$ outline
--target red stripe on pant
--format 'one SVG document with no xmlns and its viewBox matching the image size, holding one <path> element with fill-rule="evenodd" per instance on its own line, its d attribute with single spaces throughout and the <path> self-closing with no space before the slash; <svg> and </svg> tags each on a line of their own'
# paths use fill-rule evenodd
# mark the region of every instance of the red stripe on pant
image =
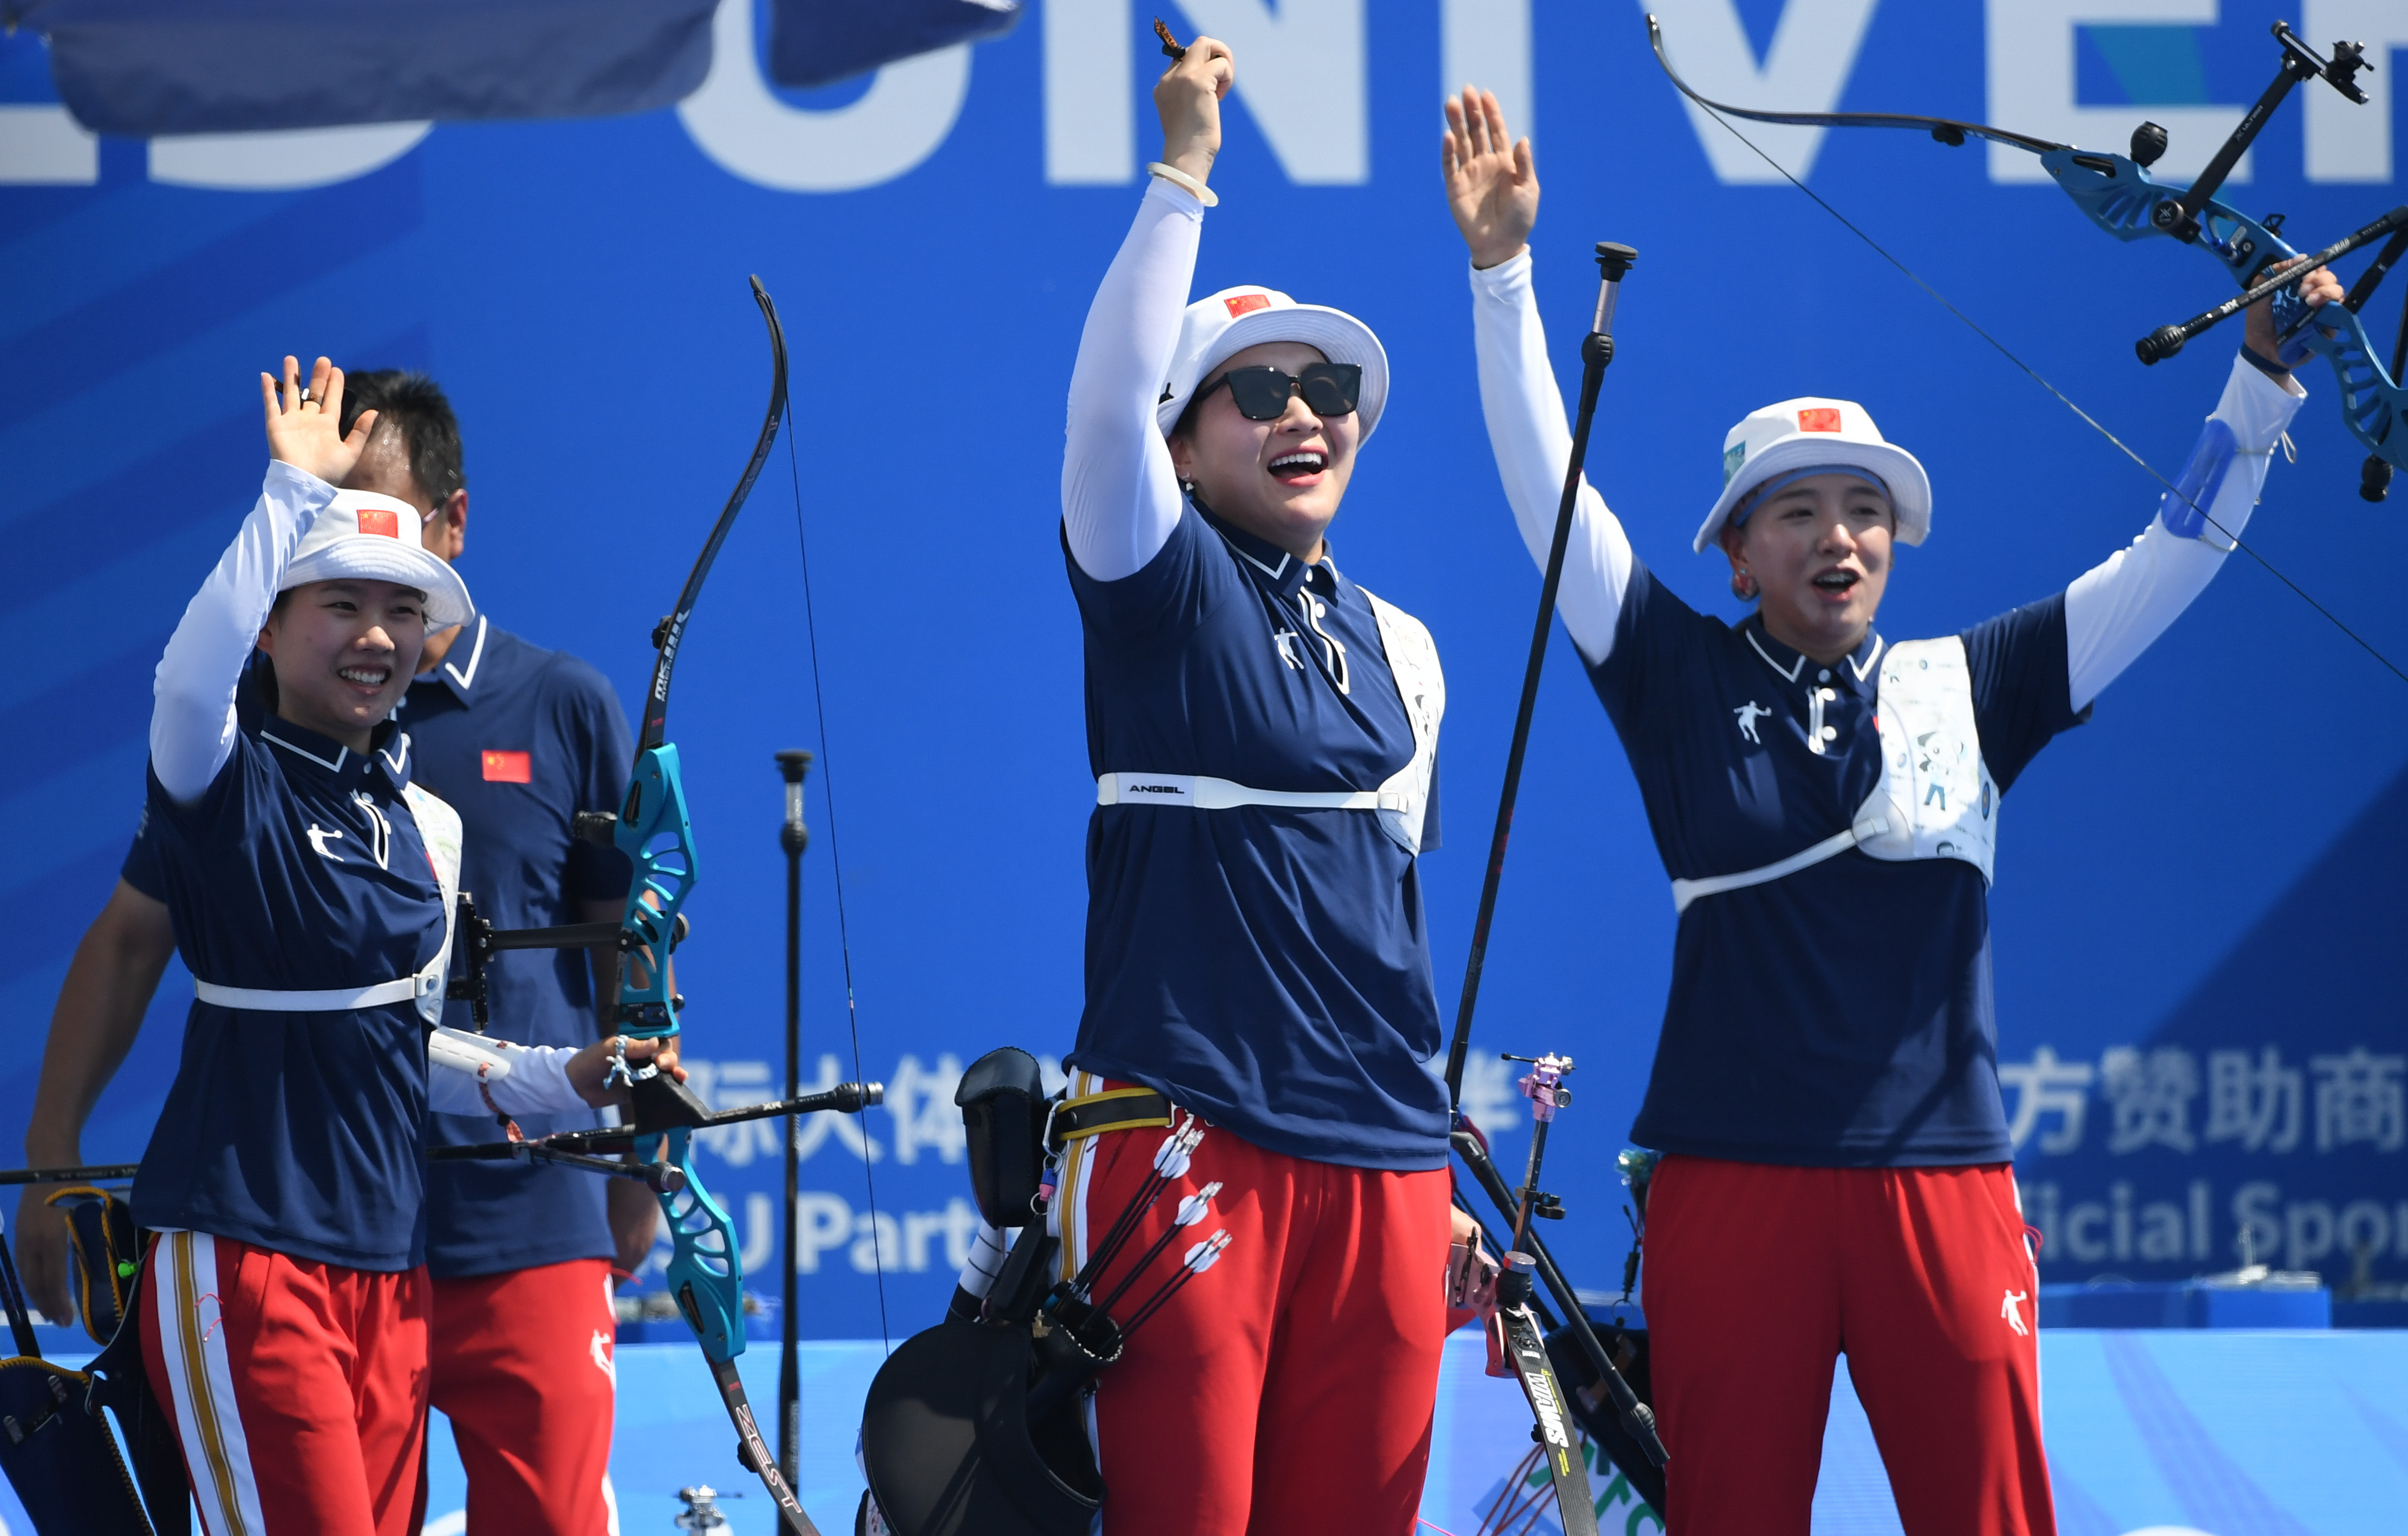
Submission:
<svg viewBox="0 0 2408 1536">
<path fill-rule="evenodd" d="M 467 1530 L 474 1536 L 604 1536 L 614 1524 L 608 1473 L 615 1406 L 614 1321 L 609 1260 L 595 1258 L 433 1283 L 432 1403 L 449 1416 L 467 1479 Z"/>
<path fill-rule="evenodd" d="M 1097 1289 L 1100 1296 L 1174 1217 L 1179 1200 L 1212 1180 L 1224 1183 L 1210 1218 L 1181 1234 L 1112 1310 L 1125 1321 L 1193 1242 L 1225 1227 L 1234 1240 L 1226 1254 L 1131 1339 L 1122 1360 L 1102 1374 L 1094 1412 L 1106 1489 L 1104 1536 L 1406 1536 L 1414 1524 L 1426 1471 L 1443 1333 L 1449 1195 L 1447 1171 L 1385 1172 L 1284 1157 L 1214 1127 L 1197 1149 L 1189 1175 L 1172 1184 Z M 1067 1260 L 1080 1262 L 1147 1177 L 1165 1131 L 1140 1127 L 1076 1142 L 1062 1185 Z"/>
<path fill-rule="evenodd" d="M 1648 1195 L 1643 1303 L 1651 1335 L 1655 1404 L 1668 1448 L 1670 1536 L 1807 1536 L 1837 1356 L 1842 1352 L 1886 1466 L 1902 1524 L 1909 1536 L 2054 1536 L 2053 1506 L 2041 1435 L 2036 1273 L 2007 1165 L 1896 1169 L 1792 1168 L 1666 1156 Z"/>
<path fill-rule="evenodd" d="M 178 1433 L 204 1529 L 213 1536 L 414 1536 L 423 1520 L 417 1496 L 427 1406 L 430 1284 L 423 1267 L 400 1272 L 366 1271 L 301 1259 L 234 1240 L 173 1232 L 156 1239 L 142 1287 L 146 1373 Z"/>
</svg>

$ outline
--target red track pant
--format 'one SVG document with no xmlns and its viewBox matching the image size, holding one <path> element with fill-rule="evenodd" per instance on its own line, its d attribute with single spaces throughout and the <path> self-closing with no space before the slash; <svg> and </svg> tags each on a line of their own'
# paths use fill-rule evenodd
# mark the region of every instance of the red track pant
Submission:
<svg viewBox="0 0 2408 1536">
<path fill-rule="evenodd" d="M 608 1475 L 615 1404 L 614 1319 L 609 1262 L 595 1257 L 471 1278 L 435 1280 L 432 1404 L 449 1416 L 468 1482 L 467 1536 L 602 1536 L 616 1529 L 614 1500 Z"/>
<path fill-rule="evenodd" d="M 2054 1515 L 2041 1434 L 2035 1269 L 2007 1166 L 1846 1170 L 1794 1168 L 1665 1156 L 1648 1198 L 1644 1293 L 1656 1407 L 1668 1450 L 1670 1536 L 1807 1536 L 1837 1354 L 1847 1354 L 1852 1382 L 1872 1426 L 1907 1536 L 2054 1536 Z"/>
<path fill-rule="evenodd" d="M 203 1525 L 210 1536 L 416 1536 L 423 1513 L 416 1499 L 427 1404 L 430 1283 L 423 1268 L 398 1272 L 366 1271 L 305 1260 L 229 1239 L 179 1231 L 157 1238 L 143 1285 L 147 1373 L 179 1436 Z"/>
<path fill-rule="evenodd" d="M 1210 1218 L 1181 1233 L 1111 1311 L 1125 1322 L 1193 1242 L 1225 1227 L 1234 1241 L 1223 1256 L 1132 1337 L 1123 1359 L 1101 1376 L 1094 1419 L 1106 1489 L 1104 1536 L 1407 1536 L 1415 1520 L 1426 1471 L 1443 1334 L 1449 1198 L 1447 1171 L 1383 1172 L 1302 1160 L 1267 1152 L 1218 1127 L 1205 1135 L 1187 1176 L 1173 1183 L 1105 1277 L 1099 1298 L 1172 1220 L 1180 1199 L 1214 1180 L 1224 1184 Z M 1147 1177 L 1165 1131 L 1122 1130 L 1072 1144 L 1058 1198 L 1067 1266 L 1080 1265 Z M 1072 1093 L 1097 1092 L 1097 1081 L 1077 1073 Z"/>
</svg>

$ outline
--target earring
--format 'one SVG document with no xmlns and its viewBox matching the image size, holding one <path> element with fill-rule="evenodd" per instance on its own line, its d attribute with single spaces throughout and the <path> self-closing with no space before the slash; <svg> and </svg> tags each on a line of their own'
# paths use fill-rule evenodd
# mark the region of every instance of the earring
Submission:
<svg viewBox="0 0 2408 1536">
<path fill-rule="evenodd" d="M 1193 499 L 1197 492 L 1197 481 L 1190 478 L 1182 478 L 1178 479 L 1178 485 L 1183 495 Z"/>
<path fill-rule="evenodd" d="M 1729 584 L 1734 596 L 1743 601 L 1753 601 L 1758 595 L 1758 587 L 1747 568 L 1742 567 L 1733 572 Z"/>
</svg>

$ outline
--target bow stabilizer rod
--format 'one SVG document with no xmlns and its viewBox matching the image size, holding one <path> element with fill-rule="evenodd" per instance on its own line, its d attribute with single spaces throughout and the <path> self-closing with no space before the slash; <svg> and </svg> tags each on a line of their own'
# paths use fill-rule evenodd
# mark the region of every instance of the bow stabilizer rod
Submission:
<svg viewBox="0 0 2408 1536">
<path fill-rule="evenodd" d="M 0 1186 L 54 1183 L 79 1184 L 120 1181 L 134 1178 L 139 1172 L 139 1164 L 127 1165 L 102 1165 L 63 1168 L 30 1168 L 0 1171 Z"/>
<path fill-rule="evenodd" d="M 1633 247 L 1602 241 L 1594 250 L 1602 278 L 1592 326 L 1583 344 L 1584 373 L 1570 451 L 1504 775 L 1499 802 L 1445 1073 L 1451 1117 L 1458 1112 L 1471 1027 L 1510 839 L 1512 824 L 1584 469 L 1585 454 L 1604 373 L 1613 355 L 1612 323 L 1620 284 L 1639 257 Z"/>
<path fill-rule="evenodd" d="M 2161 327 L 2135 343 L 2136 353 L 2144 365 L 2154 365 L 2179 352 L 2190 339 L 2273 294 L 2286 290 L 2296 294 L 2299 284 L 2309 273 L 2367 245 L 2408 230 L 2408 205 L 2401 205 L 2353 233 L 2227 301 L 2183 323 Z M 2300 325 L 2314 323 L 2316 311 L 2301 303 L 2301 313 L 2285 330 L 2295 333 Z M 2390 262 L 2379 261 L 2366 276 L 2378 281 Z M 2361 279 L 2361 285 L 2370 294 L 2374 282 Z M 2339 308 L 2356 311 L 2345 297 Z M 2397 260 L 2397 251 L 2390 251 L 2390 260 Z"/>
</svg>

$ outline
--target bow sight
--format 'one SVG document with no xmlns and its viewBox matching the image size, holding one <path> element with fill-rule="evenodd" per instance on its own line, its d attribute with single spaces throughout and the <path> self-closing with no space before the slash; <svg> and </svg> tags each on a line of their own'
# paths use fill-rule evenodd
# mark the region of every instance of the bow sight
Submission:
<svg viewBox="0 0 2408 1536">
<path fill-rule="evenodd" d="M 2169 148 L 2169 135 L 2159 124 L 2144 122 L 2131 135 L 2128 155 L 2086 151 L 1976 122 L 1904 114 L 1766 112 L 1714 102 L 1691 89 L 1671 67 L 1656 16 L 1646 19 L 1654 52 L 1675 89 L 1713 113 L 1782 124 L 1920 129 L 1952 147 L 1976 136 L 2034 153 L 2079 208 L 2101 229 L 2123 241 L 2167 236 L 2213 254 L 2244 294 L 2180 324 L 2160 327 L 2135 345 L 2140 360 L 2150 365 L 2178 352 L 2187 340 L 2262 298 L 2272 297 L 2274 325 L 2286 361 L 2314 352 L 2329 359 L 2340 386 L 2343 423 L 2370 452 L 2361 471 L 2360 495 L 2370 502 L 2383 500 L 2395 470 L 2408 467 L 2408 392 L 2400 380 L 2408 359 L 2408 307 L 2386 367 L 2359 315 L 2386 274 L 2408 251 L 2408 206 L 2397 208 L 2305 259 L 2281 237 L 2282 214 L 2253 220 L 2214 196 L 2294 85 L 2320 79 L 2357 105 L 2369 101 L 2355 78 L 2372 67 L 2359 43 L 2336 42 L 2330 60 L 2320 56 L 2279 20 L 2270 28 L 2283 52 L 2276 76 L 2187 189 L 2160 183 L 2148 172 Z M 2300 280 L 2317 266 L 2387 237 L 2386 247 L 2338 304 L 2311 308 L 2299 294 Z M 2269 271 L 2277 263 L 2293 263 L 2280 275 Z"/>
</svg>

